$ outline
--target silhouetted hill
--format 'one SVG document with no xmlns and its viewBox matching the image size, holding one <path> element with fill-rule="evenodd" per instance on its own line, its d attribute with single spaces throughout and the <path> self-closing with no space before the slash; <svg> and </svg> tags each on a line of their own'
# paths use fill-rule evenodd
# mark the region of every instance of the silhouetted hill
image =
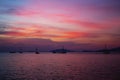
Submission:
<svg viewBox="0 0 120 80">
<path fill-rule="evenodd" d="M 81 52 L 103 52 L 107 49 L 100 49 L 101 50 L 84 50 Z M 108 49 L 106 50 L 113 52 L 120 52 L 120 47 L 115 48 Z"/>
<path fill-rule="evenodd" d="M 115 52 L 120 52 L 120 47 L 116 47 L 118 48 L 114 48 L 108 49 L 108 51 Z M 105 50 L 105 49 L 101 50 L 98 50 L 101 52 Z"/>
<path fill-rule="evenodd" d="M 120 47 L 116 47 L 118 48 L 113 48 L 109 50 L 111 51 L 120 52 Z"/>
</svg>

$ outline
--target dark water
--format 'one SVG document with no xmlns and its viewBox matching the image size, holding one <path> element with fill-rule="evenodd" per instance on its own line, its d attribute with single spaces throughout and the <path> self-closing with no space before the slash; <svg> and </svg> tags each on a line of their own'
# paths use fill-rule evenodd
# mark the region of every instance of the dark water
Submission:
<svg viewBox="0 0 120 80">
<path fill-rule="evenodd" d="M 107 54 L 109 55 L 101 54 L 79 54 L 75 53 L 69 54 L 71 53 L 65 54 L 61 54 L 43 53 L 39 54 L 29 53 L 25 53 L 21 54 L 17 53 L 13 54 L 8 53 L 2 54 L 4 53 L 0 54 L 0 80 L 120 80 L 120 54 Z"/>
</svg>

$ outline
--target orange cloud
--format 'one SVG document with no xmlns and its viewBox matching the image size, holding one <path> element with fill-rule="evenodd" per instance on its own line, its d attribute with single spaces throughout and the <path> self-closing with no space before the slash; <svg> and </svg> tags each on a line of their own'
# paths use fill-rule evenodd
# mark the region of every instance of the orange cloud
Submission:
<svg viewBox="0 0 120 80">
<path fill-rule="evenodd" d="M 40 29 L 40 27 L 33 25 L 32 24 L 30 28 L 30 26 L 26 27 L 10 27 L 8 30 L 7 28 L 8 32 L 7 30 L 3 35 L 7 36 L 18 37 L 18 38 L 21 37 L 36 37 L 41 36 L 43 31 Z"/>
</svg>

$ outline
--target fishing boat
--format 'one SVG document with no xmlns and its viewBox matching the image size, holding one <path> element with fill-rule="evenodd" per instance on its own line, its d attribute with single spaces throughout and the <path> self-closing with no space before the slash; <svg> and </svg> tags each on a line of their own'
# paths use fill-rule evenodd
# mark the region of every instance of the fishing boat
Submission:
<svg viewBox="0 0 120 80">
<path fill-rule="evenodd" d="M 23 53 L 22 48 L 21 50 L 20 48 L 19 53 Z"/>
<path fill-rule="evenodd" d="M 53 50 L 52 49 L 52 53 L 63 53 L 64 54 L 68 52 L 68 50 L 67 50 L 63 47 L 64 48 Z"/>
<path fill-rule="evenodd" d="M 35 53 L 38 54 L 39 54 L 39 52 L 37 48 L 36 49 Z"/>
<path fill-rule="evenodd" d="M 110 50 L 108 50 L 107 45 L 105 45 L 105 49 L 103 51 L 104 54 L 110 54 Z"/>
</svg>

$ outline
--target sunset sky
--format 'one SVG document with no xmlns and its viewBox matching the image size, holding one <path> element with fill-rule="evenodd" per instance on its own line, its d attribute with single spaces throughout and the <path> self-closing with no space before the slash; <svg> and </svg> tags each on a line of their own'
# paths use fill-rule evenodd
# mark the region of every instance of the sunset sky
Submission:
<svg viewBox="0 0 120 80">
<path fill-rule="evenodd" d="M 120 46 L 120 0 L 0 0 L 0 50 L 2 51 L 20 47 L 23 48 L 28 49 L 32 49 L 38 47 L 42 50 L 48 50 L 64 46 L 69 49 L 77 50 L 88 49 L 96 49 L 103 48 L 106 43 L 109 47 L 116 47 Z"/>
</svg>

